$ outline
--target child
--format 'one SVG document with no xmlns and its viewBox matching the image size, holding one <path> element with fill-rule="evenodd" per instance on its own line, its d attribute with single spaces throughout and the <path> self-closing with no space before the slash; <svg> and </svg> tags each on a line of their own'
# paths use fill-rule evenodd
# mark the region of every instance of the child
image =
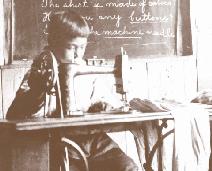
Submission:
<svg viewBox="0 0 212 171">
<path fill-rule="evenodd" d="M 30 70 L 25 76 L 18 91 L 17 90 L 16 96 L 12 104 L 8 110 L 7 119 L 16 119 L 44 117 L 60 117 L 61 109 L 61 104 L 59 101 L 59 85 L 56 78 L 58 77 L 58 71 L 60 74 L 60 65 L 68 62 L 75 63 L 82 66 L 84 63 L 83 57 L 87 43 L 87 39 L 90 32 L 87 22 L 79 15 L 72 11 L 56 12 L 51 18 L 48 29 L 48 48 L 34 60 Z M 117 144 L 110 139 L 107 134 L 101 133 L 84 136 L 77 136 L 67 137 L 76 142 L 84 152 L 88 161 L 89 169 L 98 171 L 102 170 L 115 171 L 124 170 L 133 171 L 138 170 L 138 168 L 131 158 L 125 155 L 120 149 Z M 79 160 L 80 156 L 75 153 L 69 148 L 70 170 L 82 170 L 82 161 Z"/>
</svg>

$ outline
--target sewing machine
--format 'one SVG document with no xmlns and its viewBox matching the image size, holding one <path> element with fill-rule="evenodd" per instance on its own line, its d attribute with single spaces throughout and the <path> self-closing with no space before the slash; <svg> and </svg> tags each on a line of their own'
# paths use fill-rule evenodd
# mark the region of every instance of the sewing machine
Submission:
<svg viewBox="0 0 212 171">
<path fill-rule="evenodd" d="M 61 141 L 61 135 L 68 134 L 72 134 L 76 135 L 83 134 L 89 134 L 103 132 L 124 131 L 130 128 L 136 123 L 137 123 L 140 116 L 128 114 L 123 115 L 111 114 L 101 114 L 99 113 L 91 116 L 84 114 L 86 115 L 82 117 L 62 118 L 44 118 L 36 120 L 27 120 L 19 122 L 14 121 L 2 121 L 0 124 L 1 129 L 0 133 L 2 138 L 0 142 L 0 150 L 1 154 L 8 154 L 6 155 L 0 155 L 0 169 L 13 171 L 14 170 L 25 170 L 30 166 L 32 170 L 37 170 L 41 171 L 48 170 L 58 170 L 57 156 L 58 145 L 57 143 Z M 128 82 L 128 73 L 129 69 L 128 64 L 128 57 L 125 52 L 115 58 L 115 66 L 103 66 L 105 65 L 98 66 L 90 65 L 82 66 L 72 63 L 64 64 L 59 72 L 66 73 L 62 71 L 68 69 L 68 79 L 66 75 L 62 75 L 65 82 L 60 82 L 61 92 L 60 97 L 64 97 L 64 93 L 69 96 L 65 98 L 61 98 L 61 104 L 67 104 L 62 106 L 63 110 L 62 114 L 75 115 L 76 113 L 75 95 L 73 91 L 74 89 L 74 80 L 76 76 L 91 74 L 110 74 L 114 75 L 116 82 L 116 92 L 121 94 L 126 105 L 127 102 Z"/>
<path fill-rule="evenodd" d="M 121 54 L 121 55 L 116 56 L 115 61 L 115 63 L 113 67 L 104 65 L 100 62 L 101 65 L 95 66 L 97 65 L 80 65 L 73 63 L 65 63 L 61 64 L 59 71 L 60 85 L 61 95 L 60 95 L 62 110 L 61 114 L 62 112 L 61 118 L 65 117 L 62 115 L 83 115 L 83 113 L 78 111 L 77 112 L 75 98 L 76 100 L 75 94 L 73 90 L 75 90 L 74 85 L 74 81 L 75 77 L 80 75 L 97 74 L 113 74 L 115 78 L 116 82 L 116 92 L 122 95 L 123 106 L 123 110 L 126 111 L 128 110 L 127 103 L 128 81 L 129 68 L 128 63 L 128 56 L 125 51 L 124 53 L 122 47 Z M 94 58 L 92 63 L 95 64 L 100 60 L 96 58 Z M 97 62 L 94 61 L 97 60 Z"/>
</svg>

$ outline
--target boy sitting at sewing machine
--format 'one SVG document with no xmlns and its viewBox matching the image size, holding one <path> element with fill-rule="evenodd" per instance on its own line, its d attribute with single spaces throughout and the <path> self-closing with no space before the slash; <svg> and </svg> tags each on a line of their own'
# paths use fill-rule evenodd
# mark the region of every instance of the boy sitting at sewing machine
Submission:
<svg viewBox="0 0 212 171">
<path fill-rule="evenodd" d="M 62 108 L 61 109 L 60 94 L 60 80 L 58 77 L 58 72 L 60 78 L 60 66 L 64 63 L 74 63 L 77 65 L 85 65 L 83 57 L 87 43 L 87 39 L 90 32 L 87 22 L 80 16 L 74 12 L 70 11 L 66 11 L 64 12 L 58 12 L 52 15 L 48 30 L 48 48 L 34 60 L 30 70 L 25 76 L 22 82 L 14 100 L 7 113 L 7 119 L 18 119 L 44 117 L 60 117 Z M 120 149 L 117 144 L 110 139 L 107 134 L 101 133 L 102 134 L 97 134 L 85 136 L 73 136 L 68 138 L 78 143 L 86 155 L 88 161 L 90 170 L 105 170 L 116 171 L 127 170 L 133 171 L 138 170 L 138 168 L 131 158 L 125 155 Z M 82 170 L 82 164 L 79 159 L 80 157 L 69 148 L 70 170 Z M 81 92 L 83 93 L 90 88 L 85 85 L 79 85 L 74 91 L 78 90 L 78 94 L 80 94 L 80 86 L 85 89 Z M 90 96 L 91 98 L 94 93 L 91 93 Z M 105 102 L 101 104 L 108 105 Z M 87 103 L 87 109 L 90 107 Z M 80 108 L 86 109 L 85 107 Z"/>
</svg>

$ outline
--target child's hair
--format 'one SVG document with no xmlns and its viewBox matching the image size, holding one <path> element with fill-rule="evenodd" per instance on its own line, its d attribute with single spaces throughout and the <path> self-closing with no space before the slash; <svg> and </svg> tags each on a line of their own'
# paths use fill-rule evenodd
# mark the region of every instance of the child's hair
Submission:
<svg viewBox="0 0 212 171">
<path fill-rule="evenodd" d="M 76 13 L 76 12 L 69 10 L 65 11 L 62 11 L 54 13 L 50 18 L 50 21 L 48 27 L 48 45 L 53 48 L 60 46 L 63 46 L 64 41 L 75 38 L 76 37 L 88 37 L 90 33 L 90 30 L 88 24 L 83 17 Z"/>
</svg>

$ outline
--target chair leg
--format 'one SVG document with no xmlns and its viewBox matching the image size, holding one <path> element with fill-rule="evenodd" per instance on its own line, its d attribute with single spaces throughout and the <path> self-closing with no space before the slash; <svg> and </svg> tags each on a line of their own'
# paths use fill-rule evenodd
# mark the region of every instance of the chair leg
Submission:
<svg viewBox="0 0 212 171">
<path fill-rule="evenodd" d="M 87 159 L 84 152 L 82 150 L 78 144 L 71 140 L 65 137 L 62 137 L 61 140 L 63 144 L 64 142 L 65 154 L 64 158 L 65 156 L 64 163 L 65 167 L 65 171 L 69 171 L 69 163 L 68 150 L 68 146 L 70 146 L 76 150 L 77 150 L 77 151 L 81 156 L 83 160 L 85 168 L 85 171 L 89 171 L 89 168 Z"/>
</svg>

